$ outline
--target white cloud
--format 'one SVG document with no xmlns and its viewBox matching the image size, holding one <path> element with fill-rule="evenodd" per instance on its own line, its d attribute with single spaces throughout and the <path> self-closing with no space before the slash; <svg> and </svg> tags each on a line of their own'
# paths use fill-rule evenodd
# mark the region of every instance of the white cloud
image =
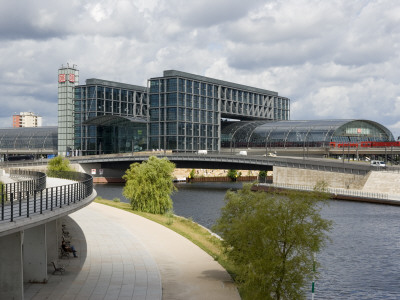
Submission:
<svg viewBox="0 0 400 300">
<path fill-rule="evenodd" d="M 56 125 L 57 105 L 57 69 L 64 63 L 77 64 L 81 72 L 80 82 L 94 77 L 146 86 L 148 78 L 160 76 L 165 69 L 175 69 L 276 91 L 292 100 L 291 119 L 353 118 L 374 120 L 388 127 L 396 136 L 400 135 L 400 91 L 399 80 L 400 8 L 397 1 L 391 0 L 350 1 L 294 0 L 281 1 L 277 0 L 260 1 L 218 0 L 171 1 L 151 0 L 73 0 L 65 2 L 44 0 L 37 3 L 21 0 L 0 3 L 0 82 L 1 94 L 0 127 L 10 127 L 12 113 L 28 109 L 42 116 L 46 125 Z"/>
</svg>

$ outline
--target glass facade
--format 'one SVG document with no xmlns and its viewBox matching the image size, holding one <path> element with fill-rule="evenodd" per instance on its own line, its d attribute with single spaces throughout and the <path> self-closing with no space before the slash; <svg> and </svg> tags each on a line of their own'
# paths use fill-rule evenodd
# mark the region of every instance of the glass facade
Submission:
<svg viewBox="0 0 400 300">
<path fill-rule="evenodd" d="M 45 150 L 48 152 L 52 152 L 57 153 L 58 129 L 57 127 L 23 127 L 19 128 L 0 128 L 0 148 L 2 151 L 7 150 L 27 150 L 36 151 Z"/>
<path fill-rule="evenodd" d="M 153 78 L 149 80 L 150 127 L 149 134 L 149 149 L 166 149 L 178 151 L 195 151 L 199 150 L 220 151 L 220 140 L 221 118 L 232 118 L 248 120 L 289 120 L 290 100 L 280 96 L 275 92 L 260 89 L 177 71 L 164 71 L 164 76 L 159 78 Z"/>
<path fill-rule="evenodd" d="M 309 121 L 287 121 L 267 122 L 263 121 L 253 122 L 229 122 L 223 128 L 221 136 L 221 143 L 223 148 L 255 148 L 284 147 L 329 147 L 331 142 L 343 142 L 380 141 L 394 141 L 393 136 L 389 130 L 383 126 L 375 122 L 366 120 L 313 120 Z"/>
<path fill-rule="evenodd" d="M 146 88 L 132 85 L 96 79 L 88 79 L 85 85 L 76 87 L 74 91 L 74 103 L 75 117 L 74 122 L 75 134 L 74 147 L 83 155 L 97 154 L 120 153 L 138 151 L 147 149 L 147 125 L 148 109 Z"/>
<path fill-rule="evenodd" d="M 70 67 L 59 69 L 59 151 L 62 155 L 70 149 L 82 155 L 131 152 L 143 150 L 162 149 L 183 152 L 193 152 L 200 150 L 219 151 L 221 146 L 221 119 L 260 120 L 288 120 L 290 115 L 290 100 L 280 96 L 275 92 L 177 71 L 164 71 L 163 77 L 150 79 L 147 87 L 138 86 L 97 79 L 87 79 L 85 85 L 77 85 L 78 71 Z"/>
</svg>

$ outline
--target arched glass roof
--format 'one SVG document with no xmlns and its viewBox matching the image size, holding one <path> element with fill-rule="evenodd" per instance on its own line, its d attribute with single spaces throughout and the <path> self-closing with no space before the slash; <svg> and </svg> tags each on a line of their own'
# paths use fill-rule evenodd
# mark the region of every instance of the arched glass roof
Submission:
<svg viewBox="0 0 400 300">
<path fill-rule="evenodd" d="M 98 116 L 87 120 L 83 122 L 84 125 L 88 125 L 107 126 L 116 126 L 127 122 L 136 123 L 147 123 L 146 119 L 139 117 L 120 116 L 112 115 L 101 115 L 103 116 Z"/>
<path fill-rule="evenodd" d="M 58 134 L 58 127 L 23 127 L 21 128 L 0 128 L 0 149 L 52 149 L 57 152 Z"/>
<path fill-rule="evenodd" d="M 330 142 L 350 142 L 373 141 L 394 141 L 392 133 L 387 128 L 380 124 L 372 121 L 364 120 L 301 120 L 297 121 L 265 121 L 243 122 L 233 122 L 222 129 L 221 136 L 221 147 L 302 147 L 306 145 L 309 147 L 328 147 Z"/>
</svg>

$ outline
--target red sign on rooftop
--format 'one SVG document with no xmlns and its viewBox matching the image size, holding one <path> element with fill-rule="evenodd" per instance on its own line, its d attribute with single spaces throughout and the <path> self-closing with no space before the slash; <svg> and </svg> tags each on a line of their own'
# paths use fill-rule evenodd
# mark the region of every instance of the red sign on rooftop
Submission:
<svg viewBox="0 0 400 300">
<path fill-rule="evenodd" d="M 59 74 L 58 77 L 58 82 L 61 82 L 59 83 L 64 82 L 66 81 L 66 74 Z"/>
</svg>

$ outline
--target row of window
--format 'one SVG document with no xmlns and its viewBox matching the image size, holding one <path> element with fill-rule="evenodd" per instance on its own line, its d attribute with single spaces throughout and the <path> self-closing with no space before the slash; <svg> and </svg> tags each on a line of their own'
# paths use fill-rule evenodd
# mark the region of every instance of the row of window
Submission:
<svg viewBox="0 0 400 300">
<path fill-rule="evenodd" d="M 214 151 L 218 151 L 218 139 L 214 138 L 196 137 L 168 136 L 164 138 L 152 137 L 149 138 L 149 149 L 175 149 L 185 151 L 207 150 Z"/>
<path fill-rule="evenodd" d="M 150 94 L 159 93 L 178 92 L 190 94 L 224 99 L 253 104 L 264 105 L 264 101 L 272 100 L 280 102 L 287 108 L 289 105 L 289 99 L 283 98 L 278 98 L 272 95 L 261 94 L 220 86 L 189 80 L 173 78 L 167 79 L 158 79 L 150 80 Z M 218 92 L 220 88 L 220 97 Z"/>
<path fill-rule="evenodd" d="M 169 94 L 162 95 L 154 94 L 150 95 L 150 107 L 178 106 L 185 107 L 189 107 L 205 109 L 211 110 L 218 111 L 218 105 L 219 101 L 216 99 L 206 97 L 194 96 L 181 93 L 178 94 L 174 93 L 167 93 Z"/>
<path fill-rule="evenodd" d="M 150 121 L 175 121 L 179 120 L 180 121 L 197 122 L 213 124 L 219 124 L 219 113 L 217 112 L 201 110 L 196 110 L 181 108 L 169 107 L 171 108 L 156 108 L 150 109 Z"/>
<path fill-rule="evenodd" d="M 119 101 L 128 102 L 134 102 L 139 103 L 146 102 L 146 94 L 142 92 L 111 88 L 107 87 L 99 86 L 90 86 L 88 87 L 79 87 L 75 88 L 75 94 L 74 92 L 75 99 L 96 99 L 94 98 L 102 99 Z"/>
<path fill-rule="evenodd" d="M 204 124 L 189 123 L 181 122 L 169 122 L 165 123 L 154 123 L 150 124 L 150 136 L 178 135 L 191 136 L 216 137 L 218 137 L 218 130 L 219 126 L 208 125 Z"/>
<path fill-rule="evenodd" d="M 75 100 L 75 113 L 84 112 L 88 113 L 93 112 L 97 112 L 101 115 L 107 113 L 118 114 L 132 116 L 145 116 L 147 112 L 147 105 L 114 101 L 98 99 L 94 99 L 90 100 Z"/>
</svg>

